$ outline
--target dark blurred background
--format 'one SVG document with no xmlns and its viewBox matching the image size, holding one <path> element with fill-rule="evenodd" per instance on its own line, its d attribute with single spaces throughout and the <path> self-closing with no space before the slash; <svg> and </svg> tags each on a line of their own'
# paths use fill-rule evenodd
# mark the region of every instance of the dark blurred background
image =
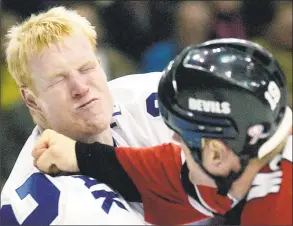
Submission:
<svg viewBox="0 0 293 226">
<path fill-rule="evenodd" d="M 7 70 L 4 51 L 5 35 L 9 27 L 25 19 L 31 15 L 52 6 L 63 5 L 74 9 L 87 18 L 95 26 L 98 33 L 98 51 L 100 59 L 109 80 L 129 74 L 161 71 L 174 56 L 185 47 L 191 43 L 196 44 L 210 39 L 232 37 L 252 40 L 262 45 L 273 53 L 280 63 L 287 76 L 290 93 L 290 103 L 292 107 L 292 1 L 270 1 L 266 0 L 250 1 L 73 1 L 27 0 L 1 0 L 1 45 L 0 72 L 1 90 L 0 137 L 1 171 L 0 190 L 6 180 L 23 145 L 33 129 L 34 125 L 28 112 L 22 101 L 17 87 Z"/>
</svg>

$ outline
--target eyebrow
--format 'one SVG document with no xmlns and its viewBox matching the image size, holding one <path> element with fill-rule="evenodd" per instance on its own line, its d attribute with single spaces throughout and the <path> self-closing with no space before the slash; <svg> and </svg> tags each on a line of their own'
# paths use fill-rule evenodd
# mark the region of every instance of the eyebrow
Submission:
<svg viewBox="0 0 293 226">
<path fill-rule="evenodd" d="M 47 77 L 57 77 L 63 74 L 67 74 L 68 72 L 68 70 L 58 70 L 60 71 L 56 71 L 48 75 L 50 76 Z M 81 64 L 79 64 L 79 66 L 75 69 L 77 70 L 90 64 L 96 64 L 97 61 L 92 60 L 88 60 L 86 61 Z"/>
<path fill-rule="evenodd" d="M 90 64 L 95 64 L 96 62 L 97 61 L 89 60 L 85 62 L 78 67 L 76 68 L 78 69 L 82 68 Z"/>
<path fill-rule="evenodd" d="M 57 71 L 53 73 L 49 74 L 48 78 L 49 77 L 52 78 L 57 77 L 63 74 L 65 74 L 69 71 L 65 70 L 59 70 L 61 71 Z"/>
</svg>

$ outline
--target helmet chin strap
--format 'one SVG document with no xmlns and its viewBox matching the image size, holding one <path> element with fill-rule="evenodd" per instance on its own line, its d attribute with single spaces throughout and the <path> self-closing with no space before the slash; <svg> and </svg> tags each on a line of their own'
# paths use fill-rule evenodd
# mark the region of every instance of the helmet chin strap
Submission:
<svg viewBox="0 0 293 226">
<path fill-rule="evenodd" d="M 231 171 L 228 176 L 217 176 L 213 175 L 206 170 L 202 164 L 201 158 L 200 151 L 198 148 L 194 148 L 188 147 L 191 149 L 193 158 L 200 166 L 208 176 L 212 178 L 215 182 L 217 186 L 218 190 L 218 194 L 223 196 L 227 196 L 227 194 L 229 191 L 234 181 L 240 177 L 244 171 L 248 163 L 249 157 L 247 156 L 241 156 L 240 159 L 241 167 L 240 171 L 236 173 Z"/>
</svg>

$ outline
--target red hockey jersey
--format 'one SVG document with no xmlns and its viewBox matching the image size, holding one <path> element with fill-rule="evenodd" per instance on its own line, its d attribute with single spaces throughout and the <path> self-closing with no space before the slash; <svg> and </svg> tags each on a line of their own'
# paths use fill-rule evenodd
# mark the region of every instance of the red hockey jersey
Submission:
<svg viewBox="0 0 293 226">
<path fill-rule="evenodd" d="M 232 202 L 229 198 L 218 195 L 216 189 L 204 186 L 194 186 L 196 192 L 199 199 L 198 201 L 187 195 L 182 185 L 181 178 L 181 169 L 183 164 L 180 147 L 173 144 L 165 144 L 149 148 L 130 148 L 120 147 L 116 148 L 116 155 L 122 165 L 137 187 L 141 195 L 145 214 L 145 220 L 150 223 L 162 225 L 175 224 L 185 224 L 199 221 L 213 217 L 213 213 L 224 214 L 232 208 Z M 291 136 L 282 156 L 276 156 L 268 166 L 255 177 L 252 187 L 247 196 L 247 202 L 244 207 L 241 219 L 241 224 L 292 224 L 292 136 Z"/>
<path fill-rule="evenodd" d="M 200 200 L 199 202 L 187 195 L 182 185 L 180 175 L 182 166 L 181 153 L 181 148 L 173 144 L 162 144 L 164 145 L 147 148 L 128 148 L 120 147 L 116 148 L 116 155 L 122 165 L 137 187 L 141 195 L 144 208 L 145 220 L 150 223 L 162 225 L 181 224 L 196 222 L 213 217 L 213 213 L 225 214 L 232 206 L 232 200 L 227 197 L 223 197 L 217 194 L 217 189 L 204 186 L 196 186 L 195 189 Z"/>
</svg>

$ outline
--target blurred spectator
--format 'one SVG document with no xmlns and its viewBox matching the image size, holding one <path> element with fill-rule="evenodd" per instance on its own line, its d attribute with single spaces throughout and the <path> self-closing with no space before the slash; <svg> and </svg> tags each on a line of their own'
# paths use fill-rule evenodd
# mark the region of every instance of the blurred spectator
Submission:
<svg viewBox="0 0 293 226">
<path fill-rule="evenodd" d="M 5 36 L 7 32 L 7 31 L 12 25 L 16 24 L 19 19 L 17 15 L 7 11 L 3 11 L 2 13 L 1 30 L 1 42 L 0 63 L 1 87 L 1 109 L 5 110 L 9 110 L 13 108 L 14 106 L 20 102 L 21 98 L 18 87 L 13 79 L 10 75 L 5 61 Z"/>
<path fill-rule="evenodd" d="M 17 85 L 9 73 L 5 60 L 5 37 L 7 30 L 19 20 L 19 16 L 11 11 L 2 11 L 1 36 L 0 71 L 1 69 L 1 100 L 0 123 L 1 124 L 0 131 L 0 144 L 1 158 L 0 171 L 1 169 L 0 188 L 1 188 L 8 177 L 11 171 L 17 157 L 28 136 L 30 135 L 34 125 L 27 108 L 21 99 L 20 93 Z"/>
<path fill-rule="evenodd" d="M 196 44 L 205 41 L 210 38 L 211 31 L 211 24 L 214 18 L 211 9 L 207 3 L 198 1 L 198 2 L 187 1 L 183 2 L 180 2 L 177 13 L 177 19 L 175 25 L 175 31 L 176 29 L 175 38 L 177 41 L 178 53 L 187 46 L 191 44 Z"/>
<path fill-rule="evenodd" d="M 209 2 L 213 11 L 215 18 L 213 21 L 211 26 L 214 28 L 214 33 L 212 38 L 240 38 L 244 39 L 245 37 L 245 28 L 243 25 L 243 21 L 241 15 L 240 17 L 240 12 L 242 4 L 242 2 L 240 1 L 221 1 L 217 0 L 215 1 L 211 1 Z"/>
<path fill-rule="evenodd" d="M 160 40 L 169 36 L 172 30 L 172 22 L 173 24 L 172 11 L 177 1 L 148 1 L 116 1 L 109 6 L 104 8 L 101 12 L 106 27 L 109 34 L 108 38 L 111 42 L 111 43 L 124 52 L 133 57 L 136 61 L 140 61 L 142 53 L 154 42 Z"/>
<path fill-rule="evenodd" d="M 150 28 L 149 5 L 149 1 L 116 1 L 108 7 L 102 9 L 102 17 L 105 22 L 109 36 L 108 37 L 111 42 L 119 49 L 125 52 L 139 61 L 141 51 L 153 41 L 151 35 Z"/>
<path fill-rule="evenodd" d="M 275 13 L 275 9 L 276 5 L 280 3 L 282 1 L 261 0 L 263 1 L 260 0 L 256 1 L 242 1 L 241 15 L 243 19 L 245 27 L 247 37 L 251 38 L 264 35 L 264 32 L 272 21 Z"/>
<path fill-rule="evenodd" d="M 271 24 L 270 25 L 263 36 L 256 38 L 253 40 L 272 52 L 272 53 L 280 63 L 281 67 L 284 71 L 287 77 L 288 85 L 290 95 L 289 98 L 291 107 L 292 105 L 292 1 L 284 1 L 279 3 L 278 7 L 276 9 L 276 13 Z"/>
<path fill-rule="evenodd" d="M 178 4 L 177 1 L 150 1 L 150 11 L 151 31 L 153 38 L 153 42 L 164 40 L 165 40 L 173 36 L 175 19 L 174 15 L 174 11 L 176 10 Z"/>
<path fill-rule="evenodd" d="M 122 52 L 115 48 L 107 42 L 107 38 L 105 35 L 105 30 L 102 22 L 100 18 L 98 8 L 97 10 L 97 5 L 92 2 L 78 2 L 76 3 L 67 3 L 67 6 L 77 11 L 81 15 L 87 18 L 96 29 L 98 35 L 97 42 L 97 53 L 102 65 L 109 80 L 117 78 L 129 74 L 134 74 L 137 70 L 136 62 L 128 56 Z"/>
<path fill-rule="evenodd" d="M 5 0 L 1 0 L 2 6 L 4 10 L 10 10 L 18 13 L 22 19 L 24 19 L 29 16 L 33 13 L 35 13 L 46 8 L 48 4 L 48 0 Z"/>
<path fill-rule="evenodd" d="M 209 6 L 206 2 L 198 1 L 183 1 L 178 3 L 176 14 L 176 19 L 174 31 L 174 35 L 171 39 L 164 41 L 158 42 L 154 44 L 149 48 L 146 51 L 142 57 L 141 66 L 141 71 L 143 72 L 162 71 L 167 65 L 176 55 L 180 51 L 187 46 L 191 44 L 196 44 L 210 39 L 212 29 L 210 24 L 211 24 L 213 17 L 212 12 Z"/>
</svg>

